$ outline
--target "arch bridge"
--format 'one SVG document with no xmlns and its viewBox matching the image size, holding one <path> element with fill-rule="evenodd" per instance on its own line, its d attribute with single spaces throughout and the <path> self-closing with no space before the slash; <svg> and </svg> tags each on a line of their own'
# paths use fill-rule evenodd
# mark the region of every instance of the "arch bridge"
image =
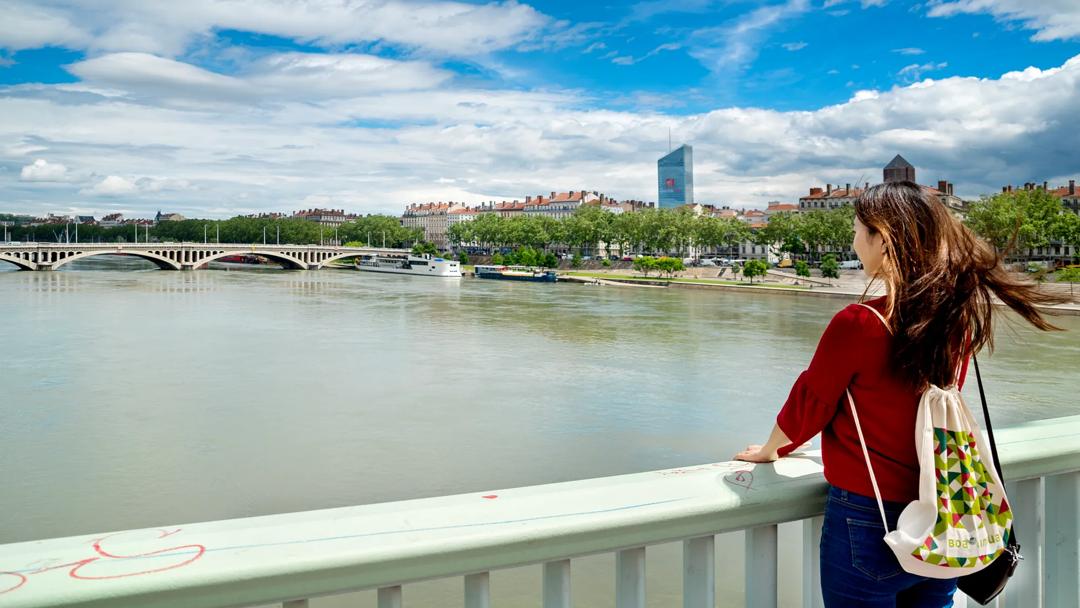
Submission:
<svg viewBox="0 0 1080 608">
<path fill-rule="evenodd" d="M 254 255 L 265 257 L 290 269 L 312 270 L 319 269 L 336 260 L 371 254 L 407 254 L 410 250 L 389 248 L 306 245 L 279 245 L 204 243 L 11 243 L 0 245 L 0 261 L 9 262 L 23 270 L 36 271 L 56 270 L 71 262 L 89 257 L 105 255 L 129 255 L 149 260 L 163 270 L 192 270 L 204 268 L 212 261 L 231 256 Z"/>
</svg>

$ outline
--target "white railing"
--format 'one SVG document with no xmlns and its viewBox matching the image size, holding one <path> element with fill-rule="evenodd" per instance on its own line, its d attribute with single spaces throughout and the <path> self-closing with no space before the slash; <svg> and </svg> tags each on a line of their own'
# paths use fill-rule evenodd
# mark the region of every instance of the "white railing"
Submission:
<svg viewBox="0 0 1080 608">
<path fill-rule="evenodd" d="M 58 606 L 139 608 L 251 606 L 278 602 L 286 608 L 307 607 L 307 598 L 377 588 L 379 608 L 401 607 L 405 583 L 462 575 L 466 608 L 490 606 L 490 571 L 542 563 L 541 597 L 545 608 L 570 607 L 571 558 L 615 552 L 616 607 L 645 607 L 646 545 L 683 541 L 683 607 L 716 606 L 716 534 L 745 529 L 745 605 L 757 608 L 778 606 L 777 524 L 801 520 L 802 606 L 819 606 L 817 555 L 825 488 L 819 458 L 813 453 L 764 465 L 729 462 L 546 485 L 354 507 L 2 545 L 0 552 L 0 606 L 15 608 Z M 1025 558 L 999 606 L 1013 607 L 1078 607 L 1080 597 L 1080 416 L 1027 423 L 998 431 L 999 446 Z"/>
</svg>

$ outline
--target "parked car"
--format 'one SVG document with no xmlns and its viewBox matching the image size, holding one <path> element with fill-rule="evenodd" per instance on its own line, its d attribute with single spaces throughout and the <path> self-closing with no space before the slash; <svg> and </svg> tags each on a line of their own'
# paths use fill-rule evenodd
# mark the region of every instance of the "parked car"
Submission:
<svg viewBox="0 0 1080 608">
<path fill-rule="evenodd" d="M 862 263 L 858 259 L 854 260 L 848 260 L 840 262 L 839 266 L 841 269 L 854 270 L 862 269 Z"/>
</svg>

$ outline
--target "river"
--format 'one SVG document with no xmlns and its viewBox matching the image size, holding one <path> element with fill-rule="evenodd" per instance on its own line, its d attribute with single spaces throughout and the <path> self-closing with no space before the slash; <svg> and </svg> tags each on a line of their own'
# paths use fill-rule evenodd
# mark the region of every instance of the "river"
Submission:
<svg viewBox="0 0 1080 608">
<path fill-rule="evenodd" d="M 449 280 L 328 270 L 304 272 L 229 267 L 193 272 L 165 272 L 131 259 L 85 260 L 55 272 L 0 272 L 0 347 L 3 353 L 0 459 L 4 464 L 5 491 L 0 494 L 0 542 L 343 506 L 588 478 L 725 460 L 747 443 L 763 441 L 797 374 L 807 365 L 822 330 L 844 300 L 744 292 L 527 284 L 469 279 Z M 996 425 L 1080 413 L 1075 367 L 1080 358 L 1080 317 L 1061 317 L 1056 322 L 1071 331 L 1047 335 L 1010 322 L 997 328 L 997 351 L 981 361 Z M 611 606 L 613 558 L 604 555 L 574 561 L 576 606 Z M 678 544 L 650 548 L 649 605 L 674 605 L 679 592 Z M 539 567 L 493 573 L 493 598 L 498 605 L 539 605 Z M 461 579 L 406 586 L 406 601 L 439 606 L 461 605 Z M 720 596 L 737 601 L 742 570 L 726 568 Z M 316 607 L 347 605 L 340 599 L 312 602 Z M 370 592 L 350 605 L 374 605 Z"/>
</svg>

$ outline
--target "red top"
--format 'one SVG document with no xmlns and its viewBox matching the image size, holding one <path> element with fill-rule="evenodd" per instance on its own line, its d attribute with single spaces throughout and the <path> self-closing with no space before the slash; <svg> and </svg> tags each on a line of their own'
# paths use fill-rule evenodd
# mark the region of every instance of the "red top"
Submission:
<svg viewBox="0 0 1080 608">
<path fill-rule="evenodd" d="M 916 410 L 922 393 L 893 375 L 889 361 L 891 335 L 876 314 L 862 306 L 851 304 L 836 314 L 823 334 L 809 368 L 799 376 L 777 418 L 777 424 L 793 443 L 779 450 L 781 458 L 820 432 L 825 479 L 832 485 L 866 496 L 874 494 L 845 390 L 850 389 L 860 416 L 860 421 L 883 500 L 909 502 L 918 498 L 919 469 L 915 447 Z M 886 299 L 882 297 L 865 302 L 883 314 Z M 959 385 L 963 387 L 968 361 L 966 357 L 961 370 Z"/>
</svg>

